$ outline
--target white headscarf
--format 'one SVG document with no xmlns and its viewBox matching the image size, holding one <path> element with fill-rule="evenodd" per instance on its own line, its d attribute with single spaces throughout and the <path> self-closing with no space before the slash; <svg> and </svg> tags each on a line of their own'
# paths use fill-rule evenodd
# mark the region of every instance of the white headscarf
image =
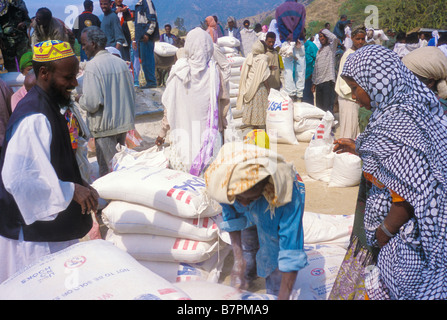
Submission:
<svg viewBox="0 0 447 320">
<path fill-rule="evenodd" d="M 176 168 L 199 176 L 203 168 L 209 161 L 214 152 L 218 151 L 220 144 L 218 137 L 218 98 L 220 82 L 217 66 L 213 58 L 214 46 L 211 37 L 202 28 L 196 28 L 188 33 L 185 43 L 185 57 L 178 60 L 171 70 L 162 99 L 162 103 L 166 109 L 167 117 L 171 130 L 171 154 L 172 162 L 180 165 Z"/>
</svg>

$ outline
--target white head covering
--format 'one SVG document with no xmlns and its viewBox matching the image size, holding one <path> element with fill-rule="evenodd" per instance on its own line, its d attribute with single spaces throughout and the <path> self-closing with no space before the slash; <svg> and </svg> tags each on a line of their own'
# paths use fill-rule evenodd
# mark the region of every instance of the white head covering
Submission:
<svg viewBox="0 0 447 320">
<path fill-rule="evenodd" d="M 441 50 L 437 47 L 433 47 L 425 47 L 419 48 L 409 53 L 402 58 L 402 62 L 406 65 L 406 67 L 418 75 L 428 79 L 433 79 L 437 81 L 437 90 L 440 97 L 446 100 L 447 96 L 447 58 Z"/>
<path fill-rule="evenodd" d="M 185 56 L 177 61 L 171 70 L 162 99 L 162 103 L 166 109 L 167 117 L 171 130 L 171 164 L 174 163 L 174 156 L 177 163 L 182 163 L 183 169 L 175 166 L 175 169 L 187 171 L 195 175 L 200 175 L 202 170 L 215 150 L 217 141 L 218 127 L 218 99 L 220 80 L 216 62 L 213 58 L 214 44 L 209 34 L 200 28 L 196 28 L 188 33 L 185 43 Z"/>
</svg>

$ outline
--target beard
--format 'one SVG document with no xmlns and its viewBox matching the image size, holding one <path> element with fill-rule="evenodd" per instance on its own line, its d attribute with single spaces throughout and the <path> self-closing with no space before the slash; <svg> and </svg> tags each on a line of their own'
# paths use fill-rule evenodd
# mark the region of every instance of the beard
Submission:
<svg viewBox="0 0 447 320">
<path fill-rule="evenodd" d="M 61 106 L 66 106 L 70 104 L 71 100 L 71 96 L 69 95 L 65 95 L 66 91 L 62 91 L 62 89 L 58 88 L 57 87 L 54 80 L 51 80 L 50 85 L 50 90 L 49 95 L 54 102 Z"/>
</svg>

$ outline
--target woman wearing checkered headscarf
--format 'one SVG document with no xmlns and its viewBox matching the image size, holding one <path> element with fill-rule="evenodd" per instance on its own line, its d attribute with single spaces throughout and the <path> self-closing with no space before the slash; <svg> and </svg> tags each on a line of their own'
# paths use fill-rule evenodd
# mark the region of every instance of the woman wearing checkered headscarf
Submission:
<svg viewBox="0 0 447 320">
<path fill-rule="evenodd" d="M 372 269 L 366 279 L 367 295 L 372 299 L 447 299 L 447 293 L 447 158 L 447 119 L 434 93 L 429 89 L 403 64 L 395 53 L 381 46 L 371 45 L 362 48 L 348 58 L 342 73 L 343 77 L 357 85 L 369 96 L 372 113 L 370 121 L 365 130 L 355 141 L 355 149 L 363 161 L 363 172 L 374 182 L 366 204 L 364 221 L 367 240 L 370 245 L 376 245 L 379 234 L 386 233 L 390 240 L 380 248 L 376 268 Z M 391 213 L 397 202 L 402 203 L 409 214 L 409 219 L 395 230 L 395 235 L 386 228 L 392 218 Z"/>
</svg>

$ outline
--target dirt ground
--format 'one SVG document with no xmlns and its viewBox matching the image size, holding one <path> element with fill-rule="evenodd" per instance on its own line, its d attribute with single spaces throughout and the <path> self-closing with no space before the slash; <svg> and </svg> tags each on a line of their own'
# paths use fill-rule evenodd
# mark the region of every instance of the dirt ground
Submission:
<svg viewBox="0 0 447 320">
<path fill-rule="evenodd" d="M 277 151 L 280 154 L 288 161 L 293 162 L 297 170 L 305 183 L 306 191 L 306 196 L 305 211 L 325 214 L 338 215 L 349 215 L 354 214 L 358 190 L 358 187 L 338 188 L 330 188 L 327 183 L 314 180 L 307 175 L 304 160 L 304 153 L 309 143 L 300 142 L 298 145 L 292 145 L 280 144 L 276 145 Z M 136 118 L 136 128 L 147 144 L 153 145 L 159 131 L 163 114 L 159 112 L 157 113 L 147 114 L 141 115 Z M 226 258 L 219 282 L 225 284 L 229 284 L 233 259 L 232 252 Z M 265 293 L 265 280 L 259 277 L 248 290 L 252 292 Z M 336 129 L 335 136 L 338 137 Z M 155 99 L 158 94 L 154 94 Z M 336 119 L 339 114 L 335 114 Z"/>
</svg>

